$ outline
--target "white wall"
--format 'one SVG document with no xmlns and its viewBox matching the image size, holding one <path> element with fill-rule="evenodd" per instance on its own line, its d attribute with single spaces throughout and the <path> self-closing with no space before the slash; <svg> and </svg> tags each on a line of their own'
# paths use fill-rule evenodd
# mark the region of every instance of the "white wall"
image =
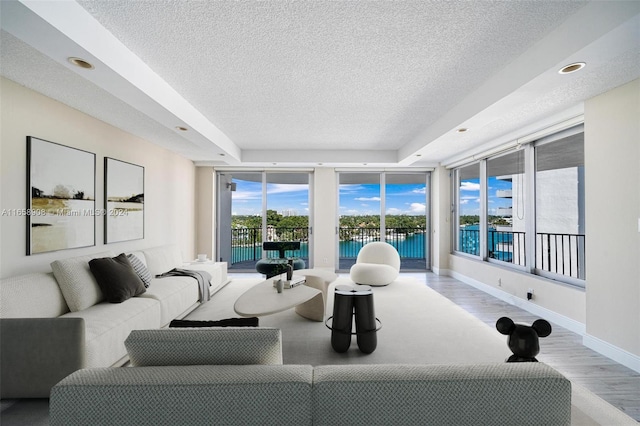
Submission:
<svg viewBox="0 0 640 426">
<path fill-rule="evenodd" d="M 549 280 L 459 255 L 449 255 L 449 267 L 451 275 L 515 305 L 519 306 L 584 335 L 584 344 L 635 370 L 640 371 L 640 121 L 640 79 L 627 84 L 587 101 L 585 105 L 585 199 L 587 279 L 585 291 Z M 528 288 L 534 288 L 534 299 L 530 302 L 525 299 Z"/>
<path fill-rule="evenodd" d="M 435 273 L 442 274 L 446 274 L 449 267 L 449 258 L 451 235 L 451 176 L 451 172 L 443 167 L 438 167 L 431 174 L 432 193 L 431 220 L 432 232 L 431 245 L 432 269 Z"/>
<path fill-rule="evenodd" d="M 104 245 L 103 217 L 96 217 L 96 246 L 87 248 L 72 249 L 26 256 L 26 217 L 4 214 L 0 219 L 0 276 L 5 277 L 24 273 L 50 270 L 49 264 L 57 259 L 110 250 L 117 253 L 171 243 L 178 244 L 185 259 L 193 259 L 195 243 L 194 239 L 195 219 L 194 206 L 195 168 L 192 162 L 142 139 L 134 136 L 6 79 L 2 78 L 0 85 L 1 101 L 0 161 L 2 180 L 0 184 L 0 209 L 23 209 L 27 207 L 26 168 L 26 136 L 32 136 L 91 152 L 96 154 L 96 208 L 104 208 L 104 157 L 109 157 L 143 166 L 145 170 L 145 237 L 141 240 Z"/>
<path fill-rule="evenodd" d="M 215 173 L 212 167 L 196 167 L 196 194 L 195 198 L 196 220 L 196 250 L 197 254 L 206 254 L 209 259 L 217 259 L 215 239 L 215 233 L 216 213 L 215 202 L 216 184 Z"/>
<path fill-rule="evenodd" d="M 587 260 L 587 333 L 594 343 L 605 342 L 635 355 L 640 369 L 640 231 L 639 227 L 640 211 L 640 80 L 636 80 L 585 102 L 585 149 Z"/>
<path fill-rule="evenodd" d="M 337 264 L 336 235 L 335 231 L 337 216 L 337 187 L 336 174 L 334 168 L 325 168 L 321 167 L 315 169 L 314 173 L 313 192 L 313 260 L 312 265 L 317 268 L 325 268 L 333 270 L 337 269 Z"/>
</svg>

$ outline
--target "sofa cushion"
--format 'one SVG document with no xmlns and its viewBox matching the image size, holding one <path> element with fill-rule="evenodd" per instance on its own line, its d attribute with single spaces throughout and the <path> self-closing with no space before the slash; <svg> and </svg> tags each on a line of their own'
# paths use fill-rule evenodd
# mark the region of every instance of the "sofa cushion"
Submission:
<svg viewBox="0 0 640 426">
<path fill-rule="evenodd" d="M 160 304 L 155 300 L 136 297 L 119 304 L 99 303 L 82 311 L 65 314 L 60 318 L 83 318 L 85 322 L 86 359 L 87 367 L 101 367 L 114 365 L 126 357 L 125 340 L 132 330 L 156 328 L 160 327 Z"/>
<path fill-rule="evenodd" d="M 400 425 L 421 424 L 446 425 L 569 425 L 571 421 L 571 382 L 554 369 L 542 363 L 513 363 L 462 365 L 410 365 L 406 364 L 348 365 L 328 365 L 316 367 L 314 371 L 313 393 L 314 399 L 314 424 L 386 424 Z"/>
<path fill-rule="evenodd" d="M 50 318 L 59 316 L 69 312 L 69 308 L 55 278 L 52 273 L 33 273 L 13 277 L 3 278 L 0 282 L 0 318 Z"/>
<path fill-rule="evenodd" d="M 282 364 L 281 329 L 260 327 L 215 327 L 194 329 L 184 328 L 177 328 L 153 330 L 141 330 L 133 331 L 125 341 L 126 348 L 133 366 L 193 365 L 237 365 L 260 364 Z"/>
<path fill-rule="evenodd" d="M 109 256 L 113 256 L 113 252 L 104 252 L 89 255 L 57 260 L 51 263 L 51 268 L 69 308 L 73 312 L 82 310 L 101 302 L 104 298 L 99 286 L 90 270 L 88 263 L 91 259 Z"/>
<path fill-rule="evenodd" d="M 150 272 L 144 263 L 140 259 L 139 257 L 134 254 L 127 254 L 127 258 L 131 264 L 134 270 L 141 280 L 146 289 L 148 288 L 151 282 L 152 277 Z"/>
<path fill-rule="evenodd" d="M 97 282 L 106 300 L 111 303 L 121 303 L 130 298 L 138 295 L 144 293 L 146 289 L 142 281 L 133 268 L 126 255 L 123 253 L 118 256 L 113 258 L 108 257 L 104 258 L 92 259 L 89 263 L 89 267 Z"/>
<path fill-rule="evenodd" d="M 147 266 L 153 277 L 169 271 L 182 265 L 182 257 L 179 249 L 177 245 L 167 245 L 165 246 L 155 247 L 143 251 L 147 264 Z"/>
<path fill-rule="evenodd" d="M 157 425 L 215 425 L 236 426 L 259 425 L 312 425 L 311 410 L 311 399 L 313 371 L 310 365 L 286 365 L 280 366 L 258 365 L 204 365 L 198 366 L 86 369 L 78 371 L 64 379 L 52 389 L 50 404 L 50 425 L 55 426 L 83 425 L 106 423 L 122 426 Z"/>
<path fill-rule="evenodd" d="M 161 326 L 167 326 L 171 320 L 187 313 L 190 309 L 197 306 L 199 298 L 199 290 L 198 283 L 193 277 L 167 277 L 160 279 L 153 278 L 152 283 L 144 294 L 140 295 L 141 298 L 148 298 L 156 300 L 160 303 L 161 309 Z"/>
</svg>

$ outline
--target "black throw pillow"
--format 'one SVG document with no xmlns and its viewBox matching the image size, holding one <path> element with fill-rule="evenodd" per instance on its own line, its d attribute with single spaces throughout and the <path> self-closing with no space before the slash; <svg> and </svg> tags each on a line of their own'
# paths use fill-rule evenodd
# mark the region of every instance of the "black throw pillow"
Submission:
<svg viewBox="0 0 640 426">
<path fill-rule="evenodd" d="M 175 320 L 171 321 L 169 327 L 172 328 L 182 328 L 205 327 L 259 327 L 259 321 L 258 317 L 249 317 L 247 318 L 232 318 L 215 321 L 207 320 Z"/>
<path fill-rule="evenodd" d="M 89 261 L 90 269 L 96 280 L 106 300 L 111 303 L 120 303 L 130 298 L 144 293 L 146 289 L 142 281 L 133 268 L 126 255 L 123 253 L 114 258 L 99 258 Z"/>
</svg>

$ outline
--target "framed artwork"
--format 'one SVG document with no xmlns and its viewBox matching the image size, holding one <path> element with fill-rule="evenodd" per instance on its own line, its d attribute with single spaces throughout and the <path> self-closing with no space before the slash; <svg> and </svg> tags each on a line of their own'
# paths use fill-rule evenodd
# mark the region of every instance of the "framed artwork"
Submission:
<svg viewBox="0 0 640 426">
<path fill-rule="evenodd" d="M 105 173 L 105 205 L 106 209 L 105 222 L 105 243 L 110 243 L 140 239 L 144 238 L 144 167 L 115 159 L 105 157 L 104 169 Z"/>
<path fill-rule="evenodd" d="M 95 154 L 55 143 L 34 137 L 27 136 L 27 255 L 95 245 Z"/>
</svg>

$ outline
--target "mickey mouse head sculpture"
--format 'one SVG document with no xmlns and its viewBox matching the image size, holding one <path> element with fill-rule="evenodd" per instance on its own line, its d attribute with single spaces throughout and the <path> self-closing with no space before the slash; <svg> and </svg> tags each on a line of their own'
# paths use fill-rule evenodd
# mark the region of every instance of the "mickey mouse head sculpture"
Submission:
<svg viewBox="0 0 640 426">
<path fill-rule="evenodd" d="M 545 337 L 551 334 L 552 328 L 548 321 L 542 319 L 538 319 L 530 326 L 522 324 L 517 324 L 507 317 L 501 317 L 496 323 L 496 328 L 501 334 L 508 335 L 508 345 L 513 354 L 508 358 L 506 362 L 537 362 L 536 355 L 540 352 L 539 341 L 539 337 Z"/>
</svg>

